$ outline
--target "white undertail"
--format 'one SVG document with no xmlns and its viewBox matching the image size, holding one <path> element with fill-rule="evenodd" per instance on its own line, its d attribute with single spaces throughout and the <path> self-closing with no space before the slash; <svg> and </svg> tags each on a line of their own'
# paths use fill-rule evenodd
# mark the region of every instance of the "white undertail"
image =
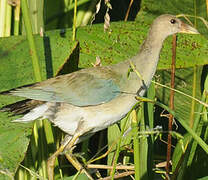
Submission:
<svg viewBox="0 0 208 180">
<path fill-rule="evenodd" d="M 43 115 L 48 109 L 48 108 L 47 104 L 43 104 L 39 106 L 38 106 L 30 111 L 30 112 L 26 114 L 22 117 L 18 119 L 11 121 L 14 122 L 28 122 L 33 121 L 43 116 Z"/>
</svg>

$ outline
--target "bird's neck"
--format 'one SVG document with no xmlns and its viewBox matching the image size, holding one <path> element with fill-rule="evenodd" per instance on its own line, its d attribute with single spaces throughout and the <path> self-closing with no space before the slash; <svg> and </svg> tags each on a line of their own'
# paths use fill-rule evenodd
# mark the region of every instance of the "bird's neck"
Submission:
<svg viewBox="0 0 208 180">
<path fill-rule="evenodd" d="M 149 85 L 152 78 L 156 70 L 162 45 L 165 38 L 164 38 L 157 34 L 159 33 L 151 32 L 151 29 L 146 39 L 142 45 L 138 54 L 132 60 L 136 67 L 137 68 L 147 84 L 147 86 Z"/>
<path fill-rule="evenodd" d="M 139 54 L 143 54 L 147 57 L 148 56 L 154 56 L 153 60 L 154 58 L 155 60 L 155 57 L 159 56 L 159 54 L 163 44 L 163 42 L 165 38 L 161 36 L 161 35 L 155 32 L 152 32 L 150 29 L 150 32 L 149 32 L 147 37 L 143 43 L 140 49 Z"/>
</svg>

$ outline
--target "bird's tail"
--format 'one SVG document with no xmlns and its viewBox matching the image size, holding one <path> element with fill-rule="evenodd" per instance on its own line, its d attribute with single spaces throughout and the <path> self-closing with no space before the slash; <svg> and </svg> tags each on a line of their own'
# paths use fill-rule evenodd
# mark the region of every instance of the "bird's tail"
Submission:
<svg viewBox="0 0 208 180">
<path fill-rule="evenodd" d="M 18 102 L 8 105 L 5 106 L 0 109 L 0 112 L 11 112 L 13 116 L 14 115 L 24 115 L 24 116 L 18 119 L 12 121 L 15 122 L 27 122 L 32 121 L 41 117 L 48 108 L 48 107 L 45 103 L 45 102 L 33 100 L 25 99 L 27 100 L 19 101 Z"/>
</svg>

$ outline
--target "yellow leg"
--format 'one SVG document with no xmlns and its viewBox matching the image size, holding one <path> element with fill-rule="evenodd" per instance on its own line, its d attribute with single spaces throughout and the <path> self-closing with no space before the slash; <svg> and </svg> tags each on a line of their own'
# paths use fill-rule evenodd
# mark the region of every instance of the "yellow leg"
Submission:
<svg viewBox="0 0 208 180">
<path fill-rule="evenodd" d="M 47 164 L 48 178 L 49 180 L 53 180 L 54 178 L 54 172 L 55 160 L 58 155 L 62 152 L 63 152 L 65 148 L 67 149 L 71 149 L 74 144 L 80 136 L 81 134 L 82 133 L 78 133 L 76 134 L 71 138 L 73 139 L 69 139 L 65 142 L 60 147 L 48 160 Z M 70 163 L 79 171 L 80 171 L 84 172 L 89 179 L 93 180 L 93 179 L 90 175 L 82 166 L 74 156 L 70 153 L 69 154 L 65 154 Z"/>
<path fill-rule="evenodd" d="M 63 146 L 59 146 L 61 147 L 48 159 L 47 164 L 48 178 L 49 180 L 53 180 L 54 178 L 54 172 L 55 160 L 58 155 L 62 152 L 63 152 L 63 151 L 65 147 L 66 146 L 61 145 Z"/>
<path fill-rule="evenodd" d="M 82 166 L 79 162 L 71 153 L 71 152 L 67 153 L 65 155 L 68 160 L 77 170 L 78 171 L 80 171 L 86 174 L 86 175 L 90 180 L 94 180 L 93 179 L 90 175 Z M 80 136 L 80 134 L 77 134 L 73 136 L 73 137 L 67 145 L 66 149 L 69 149 L 69 151 Z"/>
</svg>

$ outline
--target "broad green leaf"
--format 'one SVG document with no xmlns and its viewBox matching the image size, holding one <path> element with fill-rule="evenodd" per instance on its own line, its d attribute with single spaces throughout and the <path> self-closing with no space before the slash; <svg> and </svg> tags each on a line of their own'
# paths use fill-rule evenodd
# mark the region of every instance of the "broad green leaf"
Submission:
<svg viewBox="0 0 208 180">
<path fill-rule="evenodd" d="M 0 168 L 0 180 L 2 175 L 4 175 L 9 178 L 10 177 L 14 176 L 14 174 L 18 166 L 18 165 L 23 159 L 25 155 L 30 138 L 30 135 L 32 131 L 32 123 L 24 124 L 15 123 L 11 123 L 11 119 L 14 119 L 14 117 L 10 118 L 7 117 L 9 116 L 5 113 L 1 113 L 0 116 Z"/>
<path fill-rule="evenodd" d="M 188 68 L 186 69 L 177 69 L 175 79 L 175 89 L 180 91 L 188 95 L 192 96 L 193 86 L 193 68 Z M 174 99 L 175 107 L 175 111 L 179 117 L 182 117 L 188 124 L 192 123 L 190 122 L 191 106 L 192 100 L 191 98 L 181 94 L 177 92 L 175 92 Z M 160 87 L 159 84 L 156 88 L 156 94 L 157 96 L 163 103 L 168 105 L 169 103 L 170 94 L 170 90 L 166 88 Z M 170 86 L 170 80 L 171 72 L 167 70 L 165 72 L 165 70 L 157 73 L 157 78 L 159 79 L 155 80 L 160 83 L 165 85 Z M 200 100 L 201 94 L 201 85 L 200 87 L 201 82 L 197 80 L 196 84 L 197 83 L 195 87 L 196 89 L 196 98 Z M 201 68 L 198 68 L 198 71 L 196 79 L 200 80 L 201 76 Z"/>
<path fill-rule="evenodd" d="M 2 177 L 10 177 L 14 176 L 14 174 L 19 164 L 24 158 L 30 140 L 30 136 L 32 132 L 32 127 L 33 123 L 28 123 L 24 124 L 18 123 L 12 123 L 11 120 L 17 119 L 17 116 L 12 117 L 7 113 L 0 113 L 0 140 L 1 144 L 0 149 L 0 171 Z M 58 73 L 64 74 L 67 68 L 69 73 L 77 68 L 77 61 L 76 56 L 74 53 L 74 46 L 71 47 L 72 52 L 68 51 L 68 55 L 60 61 L 59 60 L 59 64 L 54 64 L 55 68 L 53 69 L 58 69 L 58 66 L 62 65 L 57 72 Z M 1 84 L 0 86 L 3 90 L 4 85 L 8 88 L 16 87 L 13 85 L 16 83 L 18 84 L 15 86 L 21 86 L 21 83 L 15 81 L 15 74 L 11 74 L 11 75 L 12 79 L 8 78 L 7 84 Z M 23 99 L 21 98 L 13 97 L 1 96 L 1 106 L 7 104 Z M 20 65 L 20 70 L 24 71 L 24 69 L 26 73 L 32 74 L 32 68 L 30 67 L 27 69 Z M 29 77 L 24 77 L 23 80 L 28 81 L 26 80 L 34 81 L 32 75 Z M 6 75 L 2 68 L 1 76 L 6 79 Z M 4 69 L 12 70 L 5 64 Z M 48 71 L 45 73 L 49 76 L 52 75 L 50 71 Z M 25 64 L 28 62 L 30 65 L 30 60 L 28 56 L 28 60 Z M 75 41 L 75 47 L 76 49 L 77 44 Z M 3 78 L 0 80 L 4 81 Z M 27 45 L 27 42 L 24 43 Z M 24 47 L 27 48 L 27 46 Z M 52 66 L 52 64 L 49 65 Z"/>
</svg>

